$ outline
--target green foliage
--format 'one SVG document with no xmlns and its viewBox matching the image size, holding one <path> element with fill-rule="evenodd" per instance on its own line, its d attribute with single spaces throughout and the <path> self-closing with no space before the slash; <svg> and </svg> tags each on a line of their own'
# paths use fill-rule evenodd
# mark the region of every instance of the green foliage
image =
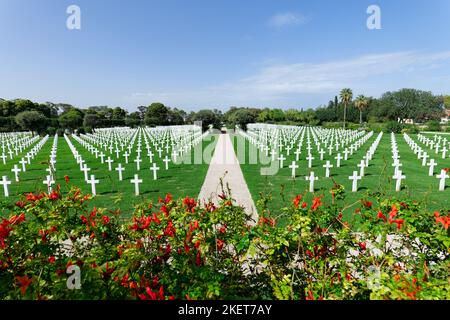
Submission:
<svg viewBox="0 0 450 320">
<path fill-rule="evenodd" d="M 48 119 L 41 113 L 37 111 L 24 111 L 16 115 L 15 120 L 16 122 L 22 130 L 26 130 L 35 132 L 40 133 L 44 132 L 48 122 Z"/>
<path fill-rule="evenodd" d="M 88 113 L 84 115 L 83 126 L 87 127 L 96 128 L 99 123 L 99 119 L 100 120 L 98 115 L 93 113 Z"/>
<path fill-rule="evenodd" d="M 248 217 L 241 207 L 233 205 L 231 195 L 222 194 L 220 204 L 205 203 L 201 208 L 194 198 L 175 200 L 169 195 L 155 203 L 145 202 L 136 205 L 131 219 L 125 219 L 118 210 L 96 208 L 89 210 L 87 204 L 92 197 L 82 194 L 78 188 L 71 188 L 64 194 L 58 186 L 51 194 L 28 194 L 15 204 L 1 202 L 0 235 L 0 299 L 142 299 L 146 300 L 185 299 L 342 299 L 346 300 L 387 299 L 449 299 L 448 267 L 450 240 L 450 211 L 429 213 L 416 202 L 377 198 L 376 203 L 362 199 L 353 218 L 344 220 L 341 207 L 335 203 L 325 204 L 319 196 L 307 202 L 298 194 L 287 207 L 278 209 L 289 219 L 283 227 L 262 208 L 256 225 L 248 225 Z M 67 267 L 77 265 L 81 272 L 81 289 L 67 290 Z M 334 198 L 345 199 L 345 190 L 337 184 L 331 191 Z M 257 205 L 263 205 L 267 200 L 262 199 Z"/>
<path fill-rule="evenodd" d="M 61 127 L 64 129 L 74 130 L 82 126 L 84 115 L 82 111 L 78 109 L 74 108 L 70 108 L 69 110 L 62 114 L 59 118 L 59 122 Z"/>
<path fill-rule="evenodd" d="M 247 128 L 247 124 L 256 122 L 259 112 L 255 111 L 254 109 L 242 108 L 233 108 L 224 115 L 224 118 L 227 124 L 227 125 L 231 125 L 231 128 L 233 128 L 237 125 L 242 129 L 246 130 Z"/>
<path fill-rule="evenodd" d="M 431 131 L 440 131 L 441 129 L 441 127 L 439 121 L 435 120 L 431 120 L 426 123 L 426 130 Z"/>
<path fill-rule="evenodd" d="M 384 126 L 384 127 L 383 131 L 386 133 L 401 133 L 405 126 L 405 125 L 399 122 L 395 121 L 388 121 Z"/>
<path fill-rule="evenodd" d="M 222 115 L 220 111 L 216 110 L 208 110 L 204 109 L 206 110 L 201 110 L 197 112 L 193 115 L 191 120 L 195 122 L 196 121 L 201 121 L 202 123 L 202 127 L 203 131 L 204 131 L 208 130 L 210 125 L 212 125 L 212 127 L 216 129 L 220 129 L 222 124 Z"/>
</svg>

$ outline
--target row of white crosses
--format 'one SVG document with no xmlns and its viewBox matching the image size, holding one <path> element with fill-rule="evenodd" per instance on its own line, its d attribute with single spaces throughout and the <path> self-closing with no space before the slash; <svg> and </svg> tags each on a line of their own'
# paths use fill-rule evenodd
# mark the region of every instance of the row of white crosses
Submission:
<svg viewBox="0 0 450 320">
<path fill-rule="evenodd" d="M 84 162 L 85 162 L 82 158 L 82 157 L 79 153 L 76 148 L 71 141 L 68 136 L 64 134 L 64 136 L 65 140 L 69 147 L 73 155 L 80 167 L 80 170 L 84 172 L 84 178 L 86 183 L 90 184 L 91 188 L 91 192 L 92 196 L 96 196 L 96 185 L 100 183 L 99 179 L 95 179 L 95 175 L 91 173 L 90 177 L 88 177 L 88 173 L 90 170 Z"/>
<path fill-rule="evenodd" d="M 47 134 L 45 137 L 40 140 L 37 144 L 33 146 L 33 148 L 24 155 L 18 163 L 19 164 L 14 164 L 13 168 L 10 170 L 14 173 L 16 182 L 19 182 L 19 172 L 26 172 L 26 166 L 31 164 L 31 160 L 36 156 L 41 149 L 42 147 L 47 141 L 49 137 Z"/>
<path fill-rule="evenodd" d="M 9 159 L 12 160 L 14 156 L 18 156 L 25 149 L 40 139 L 38 136 L 32 136 L 31 133 L 18 133 L 12 132 L 14 133 L 4 133 L 0 136 L 1 150 L 2 148 L 0 159 L 1 157 L 3 161 L 3 165 L 6 165 L 6 161 L 8 158 L 7 154 L 9 155 Z"/>
<path fill-rule="evenodd" d="M 31 159 L 35 159 L 34 158 L 42 148 L 44 144 L 45 144 L 49 137 L 48 135 L 44 136 L 37 144 L 33 146 L 33 148 L 26 153 L 24 157 L 22 157 L 18 164 L 14 164 L 13 168 L 10 170 L 14 173 L 15 181 L 16 183 L 20 181 L 19 172 L 26 172 L 26 165 L 31 165 Z M 9 181 L 7 176 L 3 176 L 1 183 L 4 189 L 4 193 L 5 197 L 9 197 L 9 191 L 8 186 L 12 183 Z M 35 141 L 40 139 L 36 137 L 29 141 Z M 26 148 L 22 145 L 22 151 Z M 18 167 L 21 166 L 21 168 Z"/>
<path fill-rule="evenodd" d="M 441 153 L 441 158 L 445 160 L 448 156 L 448 152 L 450 148 L 450 141 L 449 143 L 446 137 L 443 138 L 439 135 L 434 135 L 433 139 L 431 139 L 424 135 L 418 133 L 417 137 L 420 142 L 426 145 L 429 149 L 434 150 L 435 154 Z"/>
<path fill-rule="evenodd" d="M 434 176 L 434 167 L 438 165 L 433 158 L 427 164 L 427 159 L 431 157 L 407 134 L 404 132 L 403 136 L 405 140 L 413 152 L 417 155 L 418 159 L 422 159 L 422 166 L 429 165 L 429 176 Z M 439 191 L 444 191 L 446 184 L 446 179 L 449 179 L 450 177 L 445 170 L 442 169 L 440 174 L 436 175 L 436 178 L 439 179 Z"/>
<path fill-rule="evenodd" d="M 47 175 L 45 180 L 42 182 L 47 186 L 48 190 L 48 194 L 52 192 L 52 185 L 56 183 L 55 181 L 54 174 L 56 171 L 56 158 L 57 152 L 58 136 L 59 135 L 55 134 L 49 159 L 49 166 L 50 167 L 45 170 L 50 174 Z"/>
<path fill-rule="evenodd" d="M 350 144 L 350 148 L 345 150 L 345 160 L 347 160 L 350 152 L 352 154 L 356 151 L 373 135 L 373 132 L 366 134 L 362 132 L 357 132 L 353 135 L 351 131 L 340 131 L 328 130 L 305 127 L 292 127 L 256 124 L 251 124 L 247 133 L 238 132 L 268 156 L 270 148 L 271 161 L 278 160 L 280 167 L 282 168 L 286 159 L 281 152 L 284 145 L 288 155 L 293 148 L 294 141 L 298 139 L 297 149 L 294 153 L 297 159 L 288 166 L 291 170 L 291 175 L 294 179 L 297 173 L 299 157 L 303 144 L 305 133 L 308 156 L 305 158 L 308 162 L 308 168 L 312 168 L 312 161 L 315 159 L 311 153 L 313 140 L 322 161 L 323 159 L 324 150 L 320 148 L 321 142 L 327 145 L 328 140 L 322 136 L 331 132 L 330 147 L 327 147 L 330 155 L 333 149 L 339 150 L 342 147 Z M 314 190 L 314 183 L 319 179 L 312 170 L 305 179 L 310 182 L 310 190 Z M 328 178 L 331 174 L 330 169 L 334 167 L 328 159 L 323 166 L 325 169 L 325 177 Z M 336 167 L 340 167 L 343 157 L 339 152 L 336 157 Z M 368 156 L 368 160 L 370 160 L 374 152 L 371 147 Z M 373 150 L 375 149 L 381 138 L 380 136 L 373 145 Z M 337 143 L 332 143 L 334 138 Z"/>
<path fill-rule="evenodd" d="M 392 178 L 396 181 L 396 185 L 395 189 L 398 193 L 401 189 L 401 184 L 402 180 L 406 179 L 406 175 L 403 174 L 402 170 L 399 170 L 399 167 L 403 165 L 400 161 L 400 157 L 397 143 L 396 138 L 394 133 L 391 133 L 391 146 L 393 162 L 392 166 L 394 167 L 394 174 Z"/>
<path fill-rule="evenodd" d="M 371 145 L 363 158 L 357 166 L 360 170 L 359 171 L 359 176 L 357 170 L 353 171 L 352 175 L 348 177 L 352 182 L 352 192 L 357 192 L 358 188 L 358 181 L 363 179 L 365 175 L 365 168 L 369 167 L 371 161 L 374 155 L 383 136 L 383 132 L 380 132 L 376 139 L 374 141 Z"/>
</svg>

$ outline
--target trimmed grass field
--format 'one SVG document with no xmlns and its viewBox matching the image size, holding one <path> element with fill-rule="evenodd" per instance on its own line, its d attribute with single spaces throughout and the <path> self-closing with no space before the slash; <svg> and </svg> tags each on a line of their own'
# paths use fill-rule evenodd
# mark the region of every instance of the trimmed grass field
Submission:
<svg viewBox="0 0 450 320">
<path fill-rule="evenodd" d="M 344 186 L 346 193 L 344 216 L 350 217 L 359 204 L 361 198 L 373 199 L 372 195 L 377 192 L 385 197 L 393 197 L 405 199 L 411 199 L 423 202 L 427 210 L 450 209 L 450 180 L 447 180 L 447 189 L 442 192 L 438 192 L 439 180 L 434 176 L 428 177 L 428 166 L 422 167 L 421 162 L 407 144 L 402 135 L 396 135 L 400 157 L 403 165 L 402 169 L 407 179 L 402 181 L 402 188 L 401 192 L 395 192 L 395 182 L 392 178 L 394 171 L 392 165 L 391 139 L 389 134 L 384 134 L 363 179 L 358 182 L 358 192 L 351 193 L 351 182 L 348 178 L 355 169 L 359 172 L 358 164 L 378 135 L 374 134 L 365 144 L 346 161 L 341 161 L 341 168 L 336 168 L 335 152 L 330 156 L 326 153 L 322 162 L 320 156 L 314 147 L 312 153 L 314 157 L 312 169 L 308 169 L 308 163 L 306 159 L 306 143 L 303 144 L 295 180 L 291 176 L 291 171 L 288 167 L 295 158 L 292 149 L 290 157 L 283 151 L 285 157 L 284 168 L 280 169 L 276 175 L 270 176 L 261 176 L 260 171 L 261 167 L 268 167 L 260 164 L 249 164 L 249 149 L 251 144 L 240 135 L 233 135 L 233 141 L 236 152 L 240 143 L 245 145 L 245 159 L 240 158 L 241 167 L 246 181 L 255 202 L 261 198 L 261 193 L 271 196 L 272 200 L 268 206 L 273 212 L 288 204 L 297 194 L 303 194 L 306 200 L 310 201 L 314 195 L 308 192 L 309 184 L 304 178 L 313 170 L 319 179 L 315 184 L 315 196 L 323 195 L 325 202 L 331 201 L 330 190 L 335 182 Z M 416 135 L 409 136 L 421 145 L 438 164 L 435 170 L 435 175 L 439 173 L 441 169 L 450 167 L 450 158 L 443 160 L 440 154 L 436 154 L 418 141 Z M 322 166 L 328 159 L 334 166 L 331 170 L 331 178 L 325 178 L 325 170 Z"/>
<path fill-rule="evenodd" d="M 108 171 L 107 163 L 101 164 L 100 158 L 96 159 L 87 149 L 70 136 L 71 141 L 91 169 L 89 175 L 93 174 L 101 182 L 96 186 L 97 196 L 90 202 L 90 206 L 95 206 L 113 209 L 120 208 L 125 215 L 129 214 L 134 204 L 141 202 L 145 199 L 156 201 L 167 193 L 171 193 L 175 198 L 188 196 L 197 197 L 203 183 L 208 167 L 208 163 L 194 164 L 194 154 L 193 149 L 183 156 L 184 163 L 176 164 L 169 162 L 169 169 L 165 171 L 165 165 L 161 158 L 153 157 L 159 168 L 157 180 L 153 180 L 153 174 L 149 169 L 151 164 L 147 156 L 142 156 L 141 170 L 137 172 L 135 163 L 136 153 L 132 152 L 127 165 L 124 159 L 117 160 L 114 151 L 110 156 L 109 151 L 102 151 L 116 161 L 112 164 L 112 171 Z M 54 137 L 50 137 L 36 156 L 27 167 L 27 172 L 20 172 L 20 183 L 15 183 L 14 174 L 10 169 L 21 159 L 20 155 L 8 160 L 6 165 L 0 164 L 0 176 L 6 175 L 13 182 L 9 187 L 10 197 L 6 199 L 7 202 L 18 201 L 21 195 L 30 192 L 47 192 L 47 188 L 43 181 L 48 173 L 44 170 L 49 167 L 48 163 Z M 59 136 L 55 179 L 57 184 L 61 185 L 62 190 L 67 189 L 71 186 L 77 186 L 85 193 L 91 193 L 91 186 L 84 181 L 84 174 L 80 169 L 64 137 Z M 140 187 L 140 196 L 134 196 L 134 185 L 130 182 L 136 172 L 143 181 Z M 209 136 L 201 142 L 202 149 L 213 150 L 217 140 L 214 136 Z M 115 169 L 119 162 L 126 169 L 123 173 L 123 181 L 119 181 L 118 173 Z M 65 174 L 71 179 L 67 185 L 64 178 Z M 25 154 L 34 146 L 29 146 L 21 155 Z M 0 197 L 5 200 L 2 190 Z M 164 150 L 161 157 L 164 158 L 166 151 Z M 184 162 L 191 158 L 190 164 Z M 156 155 L 156 150 L 151 150 Z"/>
</svg>

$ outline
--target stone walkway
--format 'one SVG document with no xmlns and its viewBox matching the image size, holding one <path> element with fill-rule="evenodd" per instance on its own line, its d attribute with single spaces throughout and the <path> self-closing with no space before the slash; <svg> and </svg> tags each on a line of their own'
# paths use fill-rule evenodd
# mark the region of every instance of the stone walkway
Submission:
<svg viewBox="0 0 450 320">
<path fill-rule="evenodd" d="M 207 174 L 199 195 L 199 199 L 202 203 L 209 200 L 216 204 L 220 203 L 219 202 L 218 194 L 222 194 L 222 189 L 220 183 L 220 178 L 223 178 L 223 185 L 225 190 L 227 190 L 227 183 L 230 189 L 232 197 L 237 205 L 244 207 L 245 211 L 250 214 L 253 223 L 257 221 L 258 217 L 257 211 L 249 190 L 244 178 L 240 165 L 234 151 L 233 145 L 228 134 L 221 134 L 218 141 L 208 169 Z"/>
</svg>

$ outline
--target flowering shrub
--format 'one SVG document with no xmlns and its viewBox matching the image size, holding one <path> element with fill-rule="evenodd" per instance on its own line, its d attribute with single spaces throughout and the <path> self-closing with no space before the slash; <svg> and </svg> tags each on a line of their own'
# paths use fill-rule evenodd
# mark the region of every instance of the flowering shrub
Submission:
<svg viewBox="0 0 450 320">
<path fill-rule="evenodd" d="M 448 276 L 450 239 L 449 234 L 450 212 L 444 210 L 432 213 L 422 210 L 418 203 L 395 200 L 362 200 L 351 220 L 345 220 L 337 201 L 327 205 L 320 196 L 309 202 L 304 200 L 302 194 L 295 197 L 290 205 L 279 212 L 287 221 L 282 226 L 277 223 L 278 218 L 265 209 L 266 199 L 259 201 L 259 220 L 252 226 L 242 208 L 234 205 L 229 195 L 221 195 L 221 203 L 217 206 L 211 203 L 200 204 L 193 198 L 175 200 L 168 194 L 156 203 L 144 202 L 135 207 L 130 218 L 117 211 L 100 208 L 88 209 L 87 204 L 91 197 L 74 188 L 63 195 L 59 187 L 50 194 L 27 194 L 16 204 L 2 203 L 2 217 L 0 221 L 0 299 L 130 299 L 153 300 L 182 299 L 231 299 L 235 298 L 270 299 L 450 299 L 450 288 Z M 69 289 L 67 284 L 71 265 L 80 269 L 80 289 Z M 332 193 L 342 200 L 346 197 L 343 189 L 335 186 Z"/>
</svg>

